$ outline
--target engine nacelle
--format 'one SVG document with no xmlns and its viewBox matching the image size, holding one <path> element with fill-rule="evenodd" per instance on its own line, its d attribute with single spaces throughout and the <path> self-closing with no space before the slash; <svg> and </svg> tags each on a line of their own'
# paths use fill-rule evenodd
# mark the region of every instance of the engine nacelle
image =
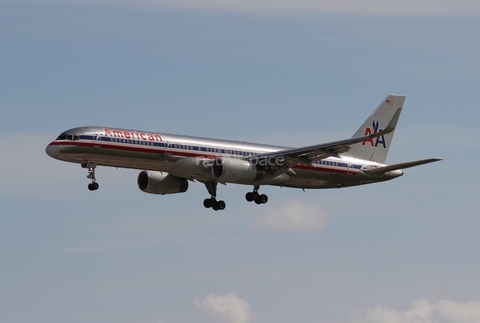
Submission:
<svg viewBox="0 0 480 323">
<path fill-rule="evenodd" d="M 188 190 L 188 182 L 186 179 L 182 178 L 166 173 L 151 171 L 143 171 L 139 173 L 137 180 L 138 186 L 141 191 L 148 193 L 165 195 L 166 194 L 182 193 Z"/>
<path fill-rule="evenodd" d="M 248 161 L 239 159 L 231 158 L 220 158 L 215 160 L 211 169 L 213 176 L 220 181 L 235 183 L 257 181 L 262 180 L 264 176 L 264 172 L 259 165 L 255 165 Z"/>
</svg>

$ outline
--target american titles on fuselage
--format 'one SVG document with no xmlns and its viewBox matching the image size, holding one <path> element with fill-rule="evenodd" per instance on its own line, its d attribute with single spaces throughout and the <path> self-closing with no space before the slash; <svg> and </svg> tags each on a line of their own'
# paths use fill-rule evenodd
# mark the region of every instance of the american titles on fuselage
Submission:
<svg viewBox="0 0 480 323">
<path fill-rule="evenodd" d="M 163 142 L 162 136 L 158 134 L 145 133 L 141 132 L 140 133 L 136 131 L 114 130 L 115 129 L 110 130 L 109 128 L 104 128 L 104 132 L 105 136 L 116 138 L 125 139 L 141 140 L 146 141 L 159 142 Z"/>
</svg>

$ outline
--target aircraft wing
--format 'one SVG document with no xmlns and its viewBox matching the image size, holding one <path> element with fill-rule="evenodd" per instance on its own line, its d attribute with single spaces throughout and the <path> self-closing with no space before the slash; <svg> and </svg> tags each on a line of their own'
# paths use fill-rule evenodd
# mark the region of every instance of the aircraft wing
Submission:
<svg viewBox="0 0 480 323">
<path fill-rule="evenodd" d="M 372 139 L 392 132 L 395 129 L 389 125 L 385 130 L 369 135 L 326 143 L 296 148 L 282 150 L 274 152 L 255 155 L 252 156 L 248 159 L 253 162 L 259 163 L 263 160 L 279 157 L 283 157 L 287 165 L 291 167 L 296 164 L 309 165 L 316 161 L 330 157 L 339 157 L 338 155 L 349 150 L 351 145 Z"/>
<path fill-rule="evenodd" d="M 392 132 L 395 130 L 395 126 L 401 113 L 401 109 L 397 109 L 395 113 L 385 129 L 369 135 L 361 136 L 337 141 L 321 144 L 289 149 L 269 153 L 254 155 L 249 158 L 250 161 L 260 163 L 264 161 L 266 165 L 271 164 L 267 162 L 272 158 L 281 157 L 285 159 L 285 166 L 291 167 L 296 164 L 309 165 L 316 161 L 330 157 L 339 157 L 339 154 L 344 153 L 350 150 L 350 145 L 373 139 Z"/>
</svg>

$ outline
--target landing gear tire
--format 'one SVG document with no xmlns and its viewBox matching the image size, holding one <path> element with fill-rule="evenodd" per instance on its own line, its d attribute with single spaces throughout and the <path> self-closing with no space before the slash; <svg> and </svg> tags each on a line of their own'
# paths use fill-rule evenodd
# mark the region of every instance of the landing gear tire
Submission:
<svg viewBox="0 0 480 323">
<path fill-rule="evenodd" d="M 216 211 L 225 209 L 226 205 L 226 203 L 222 200 L 218 201 L 214 198 L 208 198 L 204 200 L 204 204 L 203 202 L 205 208 L 211 208 Z"/>
<path fill-rule="evenodd" d="M 209 208 L 213 205 L 211 205 L 211 200 L 212 199 L 208 198 L 206 199 L 205 199 L 203 203 L 205 208 Z"/>
<path fill-rule="evenodd" d="M 88 184 L 88 188 L 91 192 L 92 191 L 98 190 L 99 186 L 99 184 L 95 182 L 93 183 Z"/>
<path fill-rule="evenodd" d="M 264 204 L 268 202 L 268 196 L 264 194 L 259 194 L 258 192 L 258 188 L 260 187 L 255 187 L 253 192 L 250 192 L 246 193 L 245 197 L 248 202 L 252 202 L 253 201 L 257 204 Z"/>
<path fill-rule="evenodd" d="M 211 206 L 213 210 L 219 210 L 218 205 L 218 203 L 216 199 L 215 198 L 211 198 Z"/>
<path fill-rule="evenodd" d="M 209 208 L 211 207 L 213 208 L 217 203 L 216 199 L 214 198 L 208 198 L 204 200 L 204 204 L 203 202 L 205 208 Z"/>
<path fill-rule="evenodd" d="M 226 206 L 226 204 L 223 200 L 219 200 L 217 205 L 219 209 L 220 210 L 224 210 Z"/>
<path fill-rule="evenodd" d="M 266 204 L 268 201 L 268 196 L 264 194 L 263 193 L 260 197 L 262 204 Z"/>
<path fill-rule="evenodd" d="M 268 202 L 268 196 L 264 194 L 260 194 L 262 195 L 258 195 L 254 200 L 256 204 L 264 204 Z"/>
</svg>

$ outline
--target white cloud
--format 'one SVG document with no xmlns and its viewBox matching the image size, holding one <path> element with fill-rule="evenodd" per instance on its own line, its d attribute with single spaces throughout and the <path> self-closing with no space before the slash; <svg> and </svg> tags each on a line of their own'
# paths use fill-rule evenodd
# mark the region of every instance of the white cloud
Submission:
<svg viewBox="0 0 480 323">
<path fill-rule="evenodd" d="M 214 11 L 240 12 L 251 13 L 274 13 L 281 14 L 326 12 L 329 13 L 334 12 L 364 14 L 410 14 L 433 15 L 476 15 L 480 14 L 480 4 L 478 1 L 470 0 L 447 1 L 429 0 L 418 1 L 414 0 L 396 1 L 374 0 L 356 1 L 352 0 L 345 1 L 327 0 L 322 1 L 312 0 L 298 0 L 296 1 L 284 0 L 169 0 L 98 0 L 94 2 L 90 1 L 91 4 L 100 3 L 114 4 L 123 3 L 133 5 L 143 5 L 174 8 L 191 10 Z M 68 1 L 73 2 L 80 2 L 77 0 L 56 0 L 64 2 Z M 81 4 L 89 1 L 82 0 Z"/>
<path fill-rule="evenodd" d="M 195 297 L 194 303 L 195 307 L 204 315 L 212 320 L 212 322 L 221 323 L 248 323 L 254 320 L 255 316 L 251 310 L 250 305 L 244 300 L 237 297 L 235 293 L 230 293 L 224 296 L 211 294 L 206 295 L 203 300 L 199 297 Z"/>
<path fill-rule="evenodd" d="M 413 303 L 410 308 L 404 311 L 398 311 L 380 306 L 368 310 L 363 314 L 359 314 L 351 321 L 354 323 L 473 323 L 480 322 L 480 302 L 471 302 L 461 303 L 445 300 L 441 301 L 436 304 L 431 304 L 427 299 L 422 299 Z"/>
<path fill-rule="evenodd" d="M 283 207 L 269 209 L 267 213 L 259 217 L 252 225 L 254 228 L 279 231 L 319 231 L 325 227 L 326 217 L 324 213 L 319 209 L 316 206 L 303 204 L 295 201 L 290 201 Z"/>
</svg>

